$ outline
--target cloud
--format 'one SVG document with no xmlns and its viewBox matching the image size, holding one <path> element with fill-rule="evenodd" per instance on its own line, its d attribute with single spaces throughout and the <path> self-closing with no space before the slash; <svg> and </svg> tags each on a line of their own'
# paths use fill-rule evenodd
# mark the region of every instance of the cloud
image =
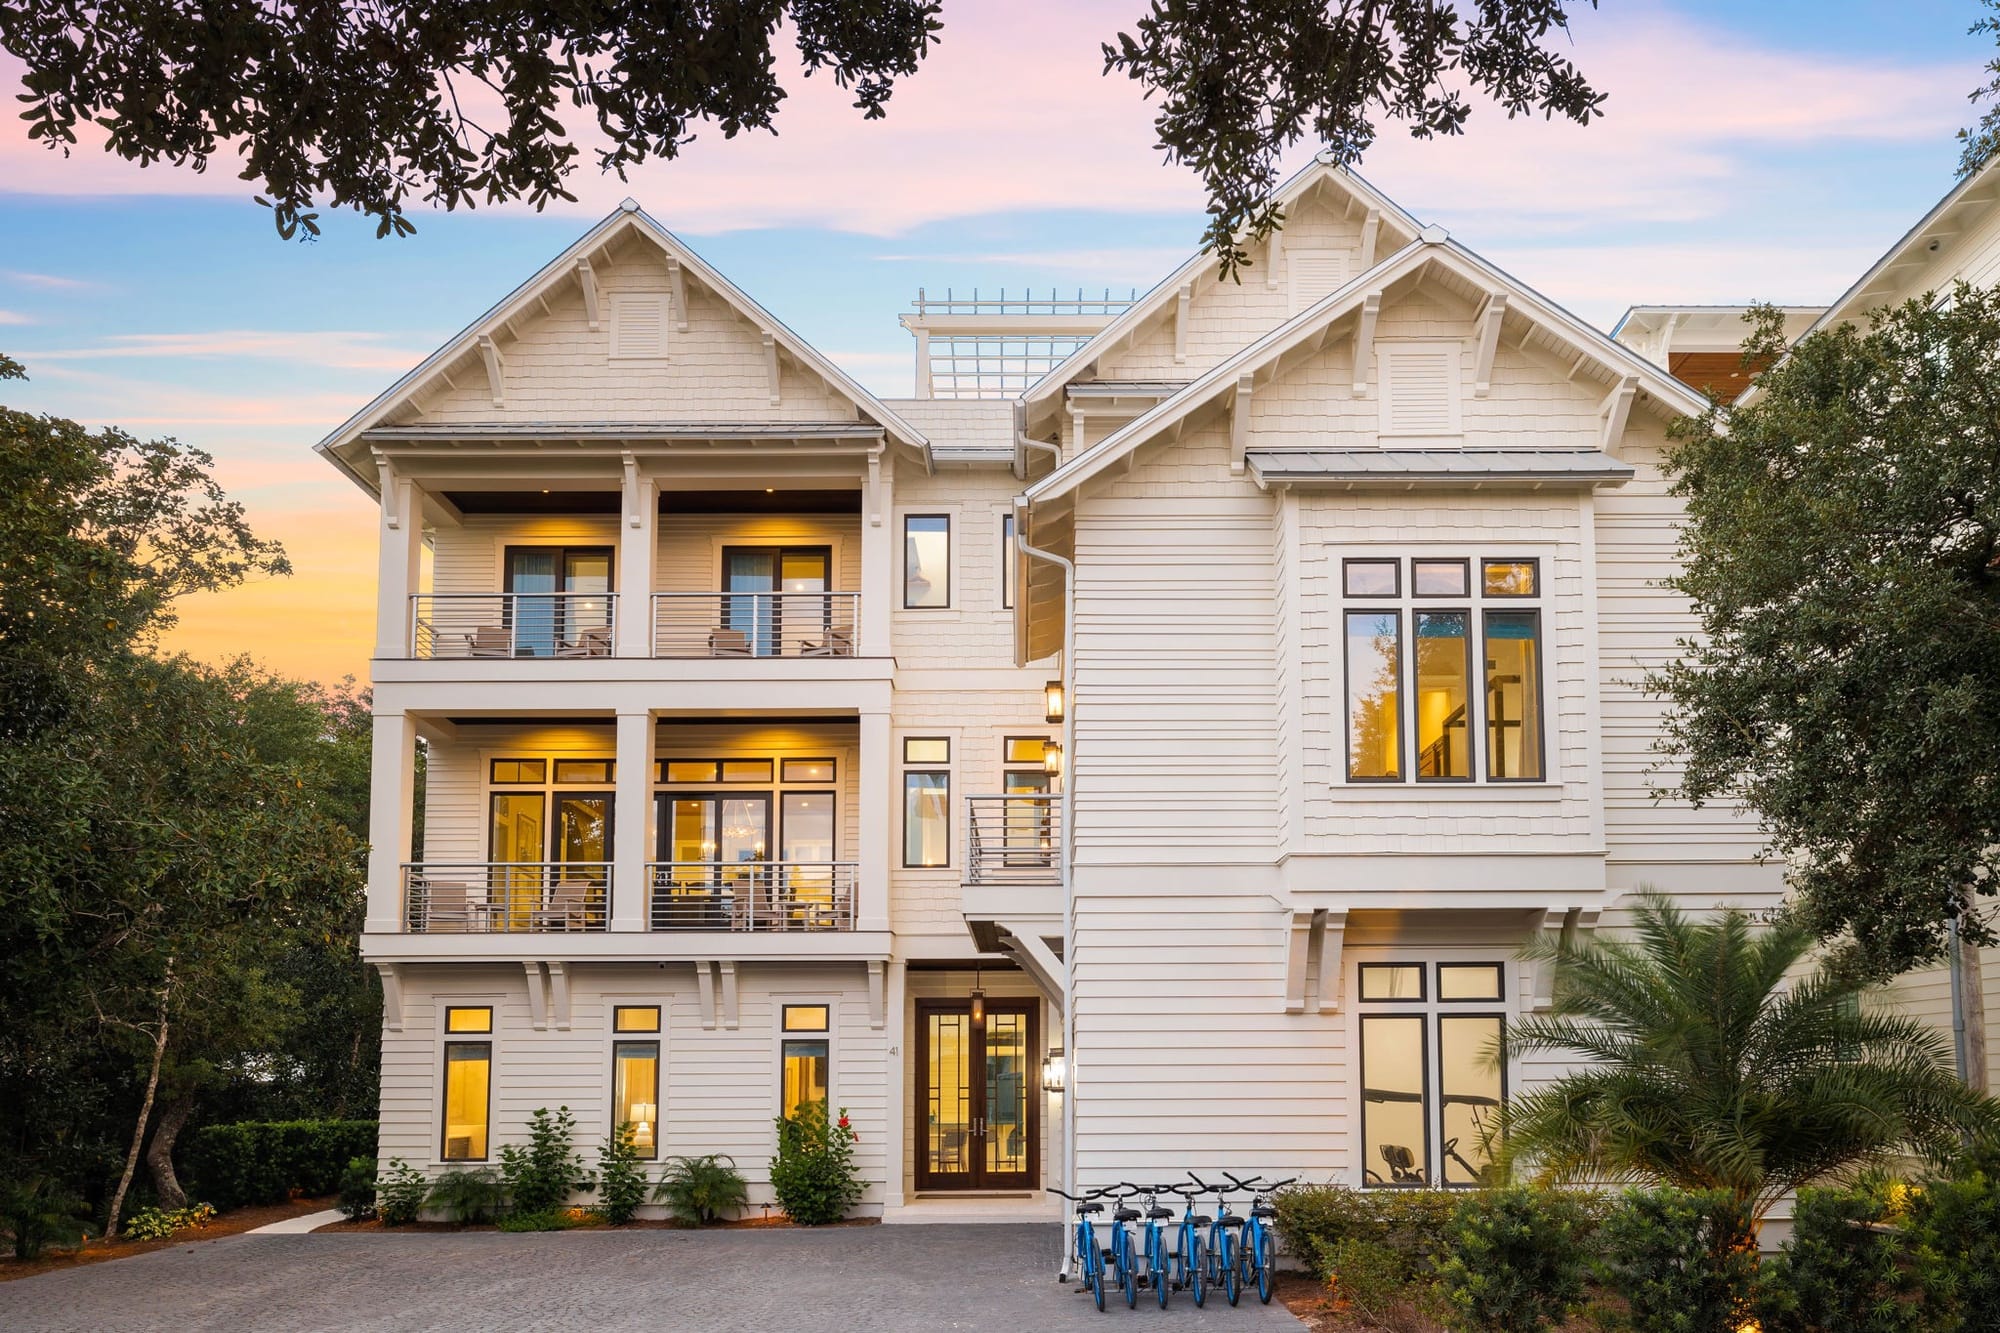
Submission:
<svg viewBox="0 0 2000 1333">
<path fill-rule="evenodd" d="M 222 330 L 218 331 L 113 335 L 97 346 L 27 351 L 36 361 L 82 361 L 179 358 L 220 359 L 260 358 L 299 362 L 321 367 L 401 373 L 424 358 L 430 350 L 390 342 L 388 334 L 359 331 Z"/>
<path fill-rule="evenodd" d="M 94 282 L 63 276 L 19 270 L 0 270 L 0 279 L 13 284 L 51 290 L 88 290 L 97 288 L 101 285 Z M 5 139 L 0 137 L 0 162 L 5 160 Z"/>
<path fill-rule="evenodd" d="M 0 325 L 26 325 L 35 322 L 28 316 L 18 312 L 0 308 Z"/>
<path fill-rule="evenodd" d="M 65 409 L 58 400 L 49 407 L 94 425 L 114 425 L 132 429 L 183 431 L 193 427 L 237 427 L 266 430 L 283 429 L 315 441 L 351 414 L 358 400 L 354 393 L 292 391 L 273 383 L 264 391 L 229 393 L 147 381 L 126 375 L 95 372 L 60 363 L 44 368 L 40 354 L 24 351 L 16 354 L 46 393 L 60 382 L 86 391 L 87 411 Z"/>
</svg>

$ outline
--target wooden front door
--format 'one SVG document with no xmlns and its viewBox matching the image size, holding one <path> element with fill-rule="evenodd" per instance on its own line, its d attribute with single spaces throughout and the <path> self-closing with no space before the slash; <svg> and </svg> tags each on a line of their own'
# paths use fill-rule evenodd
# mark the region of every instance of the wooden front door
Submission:
<svg viewBox="0 0 2000 1333">
<path fill-rule="evenodd" d="M 1034 1189 L 1038 1186 L 1040 1121 L 1038 1005 L 1031 999 L 987 999 L 983 1024 L 974 1024 L 969 1000 L 921 1001 L 917 1005 L 918 1059 L 914 1126 L 917 1130 L 916 1181 L 918 1190 Z"/>
</svg>

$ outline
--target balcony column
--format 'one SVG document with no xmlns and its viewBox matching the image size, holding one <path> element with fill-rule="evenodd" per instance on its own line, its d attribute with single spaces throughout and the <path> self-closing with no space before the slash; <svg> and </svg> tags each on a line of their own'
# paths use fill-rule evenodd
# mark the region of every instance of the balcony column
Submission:
<svg viewBox="0 0 2000 1333">
<path fill-rule="evenodd" d="M 892 829 L 899 827 L 894 767 L 891 761 L 890 713 L 886 711 L 862 711 L 859 716 L 859 754 L 860 830 L 857 851 L 856 928 L 863 931 L 885 931 L 889 929 L 889 885 L 892 862 Z"/>
<path fill-rule="evenodd" d="M 891 612 L 901 599 L 895 586 L 895 542 L 893 499 L 893 460 L 885 453 L 870 456 L 863 500 L 860 560 L 859 656 L 884 658 L 891 654 Z"/>
<path fill-rule="evenodd" d="M 410 858 L 413 830 L 415 749 L 415 727 L 406 713 L 376 711 L 372 719 L 371 766 L 371 796 L 369 816 L 369 849 L 365 931 L 372 933 L 396 932 L 402 928 L 402 865 Z"/>
<path fill-rule="evenodd" d="M 641 473 L 632 455 L 625 455 L 620 535 L 618 544 L 616 654 L 621 657 L 650 657 L 653 652 L 653 621 L 652 598 L 656 558 L 658 509 L 655 480 Z"/>
<path fill-rule="evenodd" d="M 397 659 L 411 657 L 411 596 L 419 590 L 423 518 L 417 488 L 411 480 L 396 476 L 388 460 L 378 457 L 381 516 L 379 525 L 378 636 L 373 656 L 377 659 Z"/>
<path fill-rule="evenodd" d="M 617 714 L 614 838 L 609 925 L 612 931 L 642 931 L 646 900 L 647 863 L 652 842 L 653 786 L 655 723 L 651 711 Z"/>
</svg>

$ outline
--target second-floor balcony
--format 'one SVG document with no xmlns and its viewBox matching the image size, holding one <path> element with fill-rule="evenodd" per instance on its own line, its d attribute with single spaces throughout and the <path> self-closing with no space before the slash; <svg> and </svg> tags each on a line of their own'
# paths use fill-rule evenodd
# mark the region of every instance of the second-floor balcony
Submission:
<svg viewBox="0 0 2000 1333">
<path fill-rule="evenodd" d="M 739 932 L 844 931 L 854 929 L 857 863 L 791 861 L 767 862 L 673 861 L 649 863 L 646 928 L 657 931 L 716 931 Z"/>
<path fill-rule="evenodd" d="M 611 657 L 614 653 L 619 606 L 617 594 L 604 592 L 561 592 L 553 593 L 495 593 L 421 594 L 411 597 L 411 657 L 417 659 L 581 659 Z"/>
<path fill-rule="evenodd" d="M 663 658 L 832 658 L 856 656 L 860 594 L 851 592 L 787 591 L 783 592 L 666 592 L 653 595 L 652 655 Z"/>
<path fill-rule="evenodd" d="M 608 929 L 611 864 L 600 862 L 501 863 L 422 863 L 404 865 L 404 922 L 407 932 L 421 934 L 547 933 L 598 932 Z"/>
<path fill-rule="evenodd" d="M 966 836 L 963 881 L 969 885 L 1056 885 L 1061 883 L 1060 844 L 1061 797 L 1055 794 L 1038 792 L 971 796 L 966 799 Z"/>
</svg>

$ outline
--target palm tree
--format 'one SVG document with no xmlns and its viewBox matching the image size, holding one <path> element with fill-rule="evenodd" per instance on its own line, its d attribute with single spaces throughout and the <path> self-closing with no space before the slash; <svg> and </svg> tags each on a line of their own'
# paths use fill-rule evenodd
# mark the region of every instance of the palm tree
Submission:
<svg viewBox="0 0 2000 1333">
<path fill-rule="evenodd" d="M 1508 1055 L 1576 1051 L 1589 1059 L 1562 1078 L 1512 1099 L 1507 1113 L 1505 1159 L 1553 1181 L 1629 1181 L 1728 1192 L 1756 1222 L 1780 1196 L 1835 1172 L 1905 1152 L 1942 1161 L 1972 1137 L 2000 1129 L 2000 1105 L 1958 1082 L 1942 1034 L 1909 1017 L 1866 1012 L 1859 1002 L 1867 983 L 1818 960 L 1807 966 L 1816 941 L 1790 919 L 1762 926 L 1737 908 L 1695 921 L 1661 896 L 1647 894 L 1636 907 L 1632 938 L 1537 946 L 1528 951 L 1556 968 L 1553 1010 L 1515 1024 L 1505 1042 Z"/>
</svg>

